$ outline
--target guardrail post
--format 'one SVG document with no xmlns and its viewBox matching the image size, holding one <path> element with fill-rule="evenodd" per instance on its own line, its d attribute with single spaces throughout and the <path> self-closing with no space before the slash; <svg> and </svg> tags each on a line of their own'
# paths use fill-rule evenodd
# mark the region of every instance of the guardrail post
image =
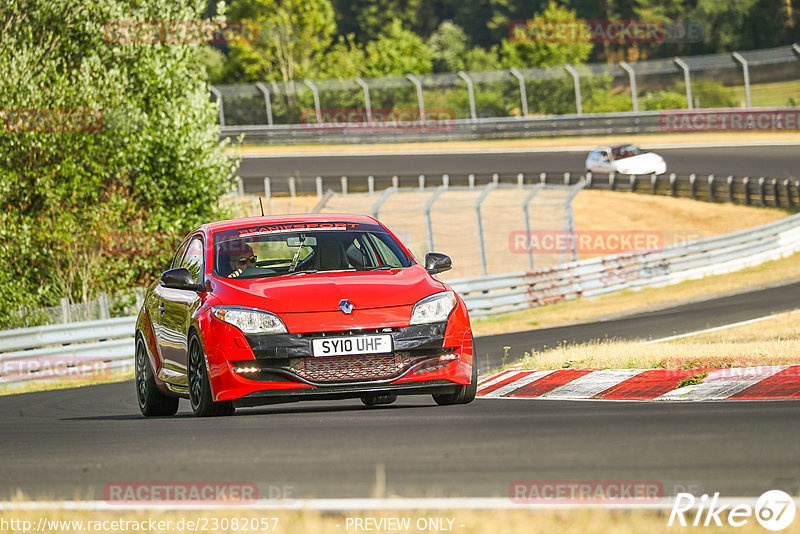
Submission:
<svg viewBox="0 0 800 534">
<path fill-rule="evenodd" d="M 473 174 L 469 174 L 468 177 L 468 185 L 470 189 L 474 189 L 475 185 L 475 175 Z"/>
<path fill-rule="evenodd" d="M 296 180 L 294 176 L 290 176 L 288 182 L 289 191 L 291 199 L 296 197 Z"/>
<path fill-rule="evenodd" d="M 714 202 L 716 201 L 715 194 L 714 186 L 715 182 L 715 178 L 714 174 L 710 174 L 708 177 L 709 193 L 710 201 Z"/>
<path fill-rule="evenodd" d="M 375 191 L 375 181 L 374 176 L 371 175 L 367 177 L 368 189 L 368 194 L 373 195 Z"/>
<path fill-rule="evenodd" d="M 780 207 L 780 203 L 779 192 L 777 182 L 777 178 L 773 178 L 772 181 L 774 200 L 775 207 Z"/>
<path fill-rule="evenodd" d="M 519 71 L 515 68 L 511 68 L 510 73 L 515 77 L 516 77 L 519 83 L 519 89 L 520 95 L 522 116 L 527 118 L 528 112 L 528 106 L 526 90 L 525 81 L 524 75 Z"/>
<path fill-rule="evenodd" d="M 496 184 L 500 183 L 499 182 L 499 174 L 495 173 L 493 173 L 492 176 L 492 182 Z"/>
<path fill-rule="evenodd" d="M 419 113 L 420 111 L 420 119 L 422 124 L 426 124 L 426 120 L 424 102 L 421 82 L 418 78 L 411 74 L 407 74 L 406 77 L 411 83 L 415 85 L 417 94 Z"/>
<path fill-rule="evenodd" d="M 616 173 L 612 171 L 608 176 L 609 176 L 609 187 L 611 191 L 614 191 L 616 186 Z"/>
<path fill-rule="evenodd" d="M 787 207 L 792 208 L 794 207 L 794 200 L 791 193 L 790 184 L 789 179 L 785 179 L 783 184 L 784 186 L 785 193 L 787 198 Z"/>
<path fill-rule="evenodd" d="M 469 101 L 470 109 L 470 115 L 472 121 L 476 121 L 477 118 L 473 82 L 466 72 L 460 71 L 456 74 L 465 81 L 467 85 Z"/>
<path fill-rule="evenodd" d="M 341 182 L 341 188 L 343 196 L 348 194 L 348 180 L 347 176 L 341 176 L 340 180 Z"/>
<path fill-rule="evenodd" d="M 425 187 L 425 175 L 421 174 L 420 174 L 418 178 L 418 183 L 420 192 L 421 191 L 423 191 Z"/>
<path fill-rule="evenodd" d="M 674 172 L 669 175 L 670 187 L 670 192 L 671 196 L 676 197 L 677 195 L 677 176 Z"/>
<path fill-rule="evenodd" d="M 395 190 L 399 188 L 399 180 L 398 176 L 394 175 L 391 180 L 392 180 L 392 186 Z"/>
<path fill-rule="evenodd" d="M 377 202 L 372 206 L 372 217 L 379 220 L 379 213 L 380 209 L 384 203 L 388 200 L 389 196 L 398 190 L 397 186 L 393 186 L 384 190 Z"/>
<path fill-rule="evenodd" d="M 517 183 L 518 187 L 523 187 L 524 185 L 524 174 L 522 173 L 518 173 L 517 178 Z"/>
<path fill-rule="evenodd" d="M 619 63 L 620 67 L 628 73 L 631 92 L 632 104 L 632 108 L 633 112 L 638 112 L 638 98 L 636 82 L 635 72 L 633 68 L 626 62 L 623 61 Z"/>
<path fill-rule="evenodd" d="M 98 300 L 100 315 L 100 319 L 105 320 L 110 318 L 109 304 L 108 303 L 107 295 L 105 292 L 101 292 L 98 296 Z"/>
<path fill-rule="evenodd" d="M 323 194 L 323 190 L 322 177 L 318 175 L 315 179 L 316 195 L 320 198 Z"/>
<path fill-rule="evenodd" d="M 243 179 L 239 176 L 237 176 L 236 179 L 237 189 L 237 193 L 239 197 L 245 196 L 244 195 L 244 190 Z"/>
<path fill-rule="evenodd" d="M 318 126 L 322 126 L 322 117 L 318 90 L 316 86 L 313 82 L 309 80 L 305 80 L 304 83 L 311 89 L 315 108 L 315 112 Z"/>
<path fill-rule="evenodd" d="M 750 179 L 749 177 L 745 177 L 743 178 L 743 182 L 745 197 L 745 205 L 750 205 L 750 192 L 749 187 Z"/>
<path fill-rule="evenodd" d="M 760 198 L 760 205 L 762 206 L 766 206 L 766 199 L 764 183 L 765 183 L 765 179 L 764 177 L 760 177 L 758 181 L 759 190 Z"/>
<path fill-rule="evenodd" d="M 747 63 L 746 59 L 742 55 L 737 52 L 733 52 L 732 54 L 734 58 L 742 65 L 744 82 L 745 87 L 746 105 L 747 108 L 751 108 L 751 92 L 748 61 Z"/>
<path fill-rule="evenodd" d="M 224 128 L 225 124 L 225 120 L 222 95 L 220 91 L 212 85 L 209 88 L 210 91 L 216 98 L 218 106 L 218 113 L 219 125 Z"/>
<path fill-rule="evenodd" d="M 483 274 L 488 276 L 488 264 L 485 247 L 481 211 L 481 205 L 485 199 L 493 189 L 497 187 L 496 182 L 490 182 L 486 186 L 474 205 L 476 218 L 479 250 Z"/>
<path fill-rule="evenodd" d="M 265 102 L 265 106 L 267 121 L 267 125 L 272 126 L 273 124 L 273 118 L 272 109 L 271 105 L 270 92 L 267 86 L 261 82 L 257 82 L 255 85 L 264 94 Z"/>
<path fill-rule="evenodd" d="M 593 175 L 591 171 L 587 171 L 585 174 L 585 178 L 587 185 L 588 189 L 592 187 L 593 179 Z"/>
<path fill-rule="evenodd" d="M 434 252 L 435 250 L 432 223 L 431 210 L 433 205 L 445 189 L 445 186 L 439 186 L 424 205 L 424 213 L 426 225 L 426 229 L 428 252 Z"/>
<path fill-rule="evenodd" d="M 636 179 L 637 181 L 637 175 L 633 174 L 629 176 L 629 179 L 631 188 L 631 192 L 636 192 L 636 188 L 637 184 Z"/>
<path fill-rule="evenodd" d="M 442 185 L 445 189 L 449 188 L 450 183 L 449 176 L 448 174 L 443 174 L 442 177 Z"/>
<path fill-rule="evenodd" d="M 732 175 L 729 175 L 727 179 L 728 191 L 728 199 L 730 203 L 733 203 L 735 198 L 734 193 L 734 179 Z"/>
<path fill-rule="evenodd" d="M 579 75 L 572 65 L 567 64 L 563 67 L 573 76 L 576 103 L 577 115 L 580 116 L 582 115 L 582 110 L 581 93 Z"/>
<path fill-rule="evenodd" d="M 541 185 L 542 184 L 546 184 L 547 177 L 547 173 L 545 172 L 541 172 L 539 176 Z"/>
<path fill-rule="evenodd" d="M 62 322 L 67 323 L 71 322 L 70 313 L 70 300 L 66 297 L 61 297 L 60 302 L 62 313 Z"/>
<path fill-rule="evenodd" d="M 689 177 L 690 185 L 691 198 L 695 199 L 697 198 L 696 193 L 696 174 L 692 173 Z"/>
<path fill-rule="evenodd" d="M 368 84 L 361 77 L 356 77 L 354 80 L 356 84 L 362 87 L 363 90 L 365 106 L 367 118 L 367 124 L 371 127 L 373 123 L 372 111 L 371 104 L 370 92 Z"/>
<path fill-rule="evenodd" d="M 570 172 L 564 172 L 564 185 L 570 185 L 570 181 L 571 177 Z"/>
<path fill-rule="evenodd" d="M 528 263 L 530 271 L 534 269 L 534 262 L 532 244 L 532 237 L 530 223 L 529 204 L 543 186 L 540 184 L 536 184 L 526 196 L 522 204 L 526 240 L 527 246 Z"/>
<path fill-rule="evenodd" d="M 687 100 L 688 109 L 693 111 L 694 107 L 692 97 L 691 83 L 689 66 L 682 60 L 678 57 L 674 57 L 674 62 L 682 69 L 684 74 L 684 78 Z"/>
<path fill-rule="evenodd" d="M 651 176 L 652 195 L 656 195 L 657 193 L 657 187 L 658 175 L 654 173 Z"/>
</svg>

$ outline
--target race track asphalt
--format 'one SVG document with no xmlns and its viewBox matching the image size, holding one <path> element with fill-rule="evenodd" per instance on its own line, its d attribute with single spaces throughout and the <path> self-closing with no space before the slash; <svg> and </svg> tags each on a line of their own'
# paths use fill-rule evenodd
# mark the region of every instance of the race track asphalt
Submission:
<svg viewBox="0 0 800 534">
<path fill-rule="evenodd" d="M 682 489 L 696 494 L 718 491 L 724 496 L 755 496 L 770 488 L 796 493 L 800 486 L 800 401 L 776 401 L 679 403 L 481 399 L 464 406 L 438 407 L 428 397 L 407 397 L 390 406 L 369 410 L 358 401 L 314 402 L 242 409 L 230 418 L 202 419 L 193 417 L 185 400 L 177 417 L 146 419 L 140 416 L 131 381 L 83 388 L 0 397 L 0 500 L 9 498 L 18 490 L 34 498 L 103 498 L 107 484 L 151 481 L 234 481 L 259 483 L 261 497 L 371 497 L 375 493 L 377 472 L 385 472 L 385 494 L 409 497 L 507 497 L 510 483 L 520 480 L 579 480 L 650 481 L 663 485 L 666 495 Z M 503 345 L 551 344 L 544 340 L 566 339 L 570 342 L 611 336 L 624 337 L 657 337 L 744 319 L 792 307 L 800 287 L 796 284 L 611 321 L 475 340 L 478 352 L 490 354 Z"/>
</svg>

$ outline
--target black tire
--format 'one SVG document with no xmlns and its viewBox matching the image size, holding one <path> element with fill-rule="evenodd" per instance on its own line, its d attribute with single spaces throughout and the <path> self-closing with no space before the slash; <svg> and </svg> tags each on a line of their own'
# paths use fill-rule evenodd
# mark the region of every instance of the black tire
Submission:
<svg viewBox="0 0 800 534">
<path fill-rule="evenodd" d="M 137 335 L 135 350 L 135 380 L 138 404 L 141 412 L 145 417 L 158 416 L 170 416 L 177 413 L 180 399 L 162 394 L 157 388 L 143 339 Z"/>
<path fill-rule="evenodd" d="M 203 346 L 197 334 L 192 333 L 189 339 L 187 372 L 191 407 L 195 415 L 201 417 L 226 416 L 233 415 L 235 408 L 232 401 L 214 402 L 212 396 Z"/>
<path fill-rule="evenodd" d="M 364 405 L 371 407 L 378 405 L 386 405 L 391 404 L 397 400 L 397 394 L 382 394 L 376 395 L 365 395 L 361 397 L 361 400 Z"/>
<path fill-rule="evenodd" d="M 438 405 L 442 406 L 471 403 L 476 397 L 478 379 L 477 376 L 477 362 L 473 354 L 472 374 L 470 384 L 457 386 L 454 393 L 446 394 L 436 394 L 432 395 L 434 400 Z"/>
</svg>

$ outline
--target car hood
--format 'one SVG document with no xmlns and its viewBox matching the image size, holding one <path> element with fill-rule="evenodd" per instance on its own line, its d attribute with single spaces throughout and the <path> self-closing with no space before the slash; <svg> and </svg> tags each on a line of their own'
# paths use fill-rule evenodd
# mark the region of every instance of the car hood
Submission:
<svg viewBox="0 0 800 534">
<path fill-rule="evenodd" d="M 427 296 L 446 289 L 443 284 L 431 278 L 421 266 L 415 265 L 407 268 L 389 271 L 357 272 L 352 271 L 315 273 L 260 279 L 214 279 L 214 293 L 222 305 L 245 306 L 268 310 L 280 314 L 337 311 L 341 301 L 347 299 L 358 309 L 366 309 L 410 305 Z"/>
<path fill-rule="evenodd" d="M 663 165 L 664 161 L 662 157 L 654 153 L 645 153 L 639 155 L 614 161 L 612 166 L 619 172 L 627 174 L 644 174 L 654 172 L 659 166 Z"/>
</svg>

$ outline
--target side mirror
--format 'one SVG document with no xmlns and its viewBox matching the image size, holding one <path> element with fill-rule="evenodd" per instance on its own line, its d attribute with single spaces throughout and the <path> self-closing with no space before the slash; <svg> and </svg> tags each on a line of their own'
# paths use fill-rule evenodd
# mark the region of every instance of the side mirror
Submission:
<svg viewBox="0 0 800 534">
<path fill-rule="evenodd" d="M 428 253 L 425 257 L 425 268 L 428 273 L 435 274 L 452 269 L 452 263 L 450 257 L 446 255 L 438 253 Z"/>
<path fill-rule="evenodd" d="M 199 292 L 204 290 L 204 285 L 195 283 L 192 275 L 188 269 L 183 267 L 168 270 L 162 273 L 160 278 L 161 284 L 165 287 L 173 289 L 197 291 Z"/>
</svg>

